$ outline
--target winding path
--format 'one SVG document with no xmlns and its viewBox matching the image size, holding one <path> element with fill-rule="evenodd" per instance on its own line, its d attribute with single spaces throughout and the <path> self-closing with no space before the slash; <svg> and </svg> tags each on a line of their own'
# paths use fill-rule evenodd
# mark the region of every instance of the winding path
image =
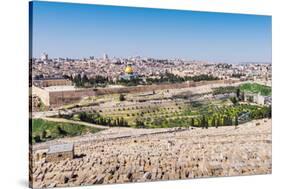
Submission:
<svg viewBox="0 0 281 189">
<path fill-rule="evenodd" d="M 90 123 L 80 121 L 76 121 L 60 118 L 53 118 L 47 117 L 43 117 L 41 118 L 48 121 L 59 122 L 70 123 L 74 124 L 78 124 L 86 126 L 98 128 L 103 129 L 108 129 L 109 127 L 107 126 L 103 126 Z"/>
</svg>

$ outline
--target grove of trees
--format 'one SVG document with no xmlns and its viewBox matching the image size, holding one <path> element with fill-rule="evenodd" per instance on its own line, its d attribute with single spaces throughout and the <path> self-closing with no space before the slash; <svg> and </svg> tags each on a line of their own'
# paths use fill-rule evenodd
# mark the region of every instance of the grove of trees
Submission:
<svg viewBox="0 0 281 189">
<path fill-rule="evenodd" d="M 128 126 L 128 122 L 122 117 L 113 118 L 109 117 L 104 117 L 97 113 L 90 113 L 82 112 L 78 114 L 79 119 L 82 121 L 83 121 L 96 124 L 108 126 L 117 126 L 121 127 L 126 126 L 124 127 Z"/>
</svg>

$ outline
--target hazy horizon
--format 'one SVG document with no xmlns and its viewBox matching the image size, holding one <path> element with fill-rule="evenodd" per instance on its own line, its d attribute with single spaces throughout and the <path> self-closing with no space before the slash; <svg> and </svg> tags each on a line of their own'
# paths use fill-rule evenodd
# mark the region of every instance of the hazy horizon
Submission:
<svg viewBox="0 0 281 189">
<path fill-rule="evenodd" d="M 238 62 L 232 62 L 214 61 L 205 60 L 195 59 L 177 58 L 167 58 L 163 57 L 159 58 L 155 57 L 137 56 L 119 57 L 111 57 L 111 56 L 107 54 L 109 59 L 127 59 L 139 57 L 142 58 L 149 58 L 161 60 L 175 60 L 188 61 L 203 62 L 209 64 L 272 64 L 272 62 L 270 61 L 266 62 L 260 61 L 250 61 L 242 62 L 244 61 Z M 84 57 L 78 57 L 80 58 L 74 57 L 60 57 L 62 56 L 57 57 L 53 57 L 49 56 L 50 55 L 46 52 L 44 52 L 48 54 L 48 58 L 51 59 L 60 59 L 58 58 L 67 59 L 75 60 L 90 59 L 88 58 L 93 57 L 96 59 L 103 59 L 103 56 L 96 56 L 92 55 Z M 43 53 L 40 56 L 35 57 L 31 57 L 37 59 L 41 59 L 41 56 Z"/>
<path fill-rule="evenodd" d="M 101 57 L 105 53 L 112 57 L 121 57 L 125 58 L 138 56 L 165 59 L 179 59 L 196 60 L 214 62 L 237 63 L 249 62 L 264 63 L 271 63 L 271 16 L 204 12 L 160 9 L 111 6 L 67 3 L 43 2 L 32 2 L 33 27 L 31 32 L 33 36 L 32 53 L 33 57 L 40 57 L 43 52 L 49 53 L 49 57 L 56 58 L 86 58 L 90 56 Z"/>
</svg>

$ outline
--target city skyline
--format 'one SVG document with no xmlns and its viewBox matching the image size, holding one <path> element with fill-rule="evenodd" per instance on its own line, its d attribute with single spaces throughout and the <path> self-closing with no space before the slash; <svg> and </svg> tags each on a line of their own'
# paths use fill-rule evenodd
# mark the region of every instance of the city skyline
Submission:
<svg viewBox="0 0 281 189">
<path fill-rule="evenodd" d="M 30 19 L 31 23 L 29 65 L 29 179 L 31 188 L 45 188 L 83 186 L 99 184 L 115 184 L 250 175 L 272 174 L 272 81 L 271 42 L 271 16 L 265 16 L 187 11 L 64 3 L 36 2 L 31 5 Z"/>
<path fill-rule="evenodd" d="M 271 62 L 271 16 L 266 16 L 202 12 L 159 9 L 150 9 L 126 7 L 118 7 L 98 5 L 88 5 L 67 3 L 33 2 L 33 27 L 32 31 L 33 37 L 33 57 L 40 57 L 43 52 L 47 52 L 51 58 L 57 57 L 82 58 L 91 56 L 100 57 L 106 52 L 111 57 L 131 57 L 135 56 L 171 59 L 179 58 L 183 59 L 233 63 L 248 62 Z"/>
</svg>

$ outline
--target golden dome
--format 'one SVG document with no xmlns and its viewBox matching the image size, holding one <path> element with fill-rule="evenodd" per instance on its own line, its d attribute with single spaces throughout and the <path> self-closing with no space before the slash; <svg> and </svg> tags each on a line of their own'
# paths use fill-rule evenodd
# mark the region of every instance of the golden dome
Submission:
<svg viewBox="0 0 281 189">
<path fill-rule="evenodd" d="M 125 73 L 130 74 L 134 73 L 133 72 L 132 66 L 130 65 L 128 65 L 125 69 Z"/>
</svg>

